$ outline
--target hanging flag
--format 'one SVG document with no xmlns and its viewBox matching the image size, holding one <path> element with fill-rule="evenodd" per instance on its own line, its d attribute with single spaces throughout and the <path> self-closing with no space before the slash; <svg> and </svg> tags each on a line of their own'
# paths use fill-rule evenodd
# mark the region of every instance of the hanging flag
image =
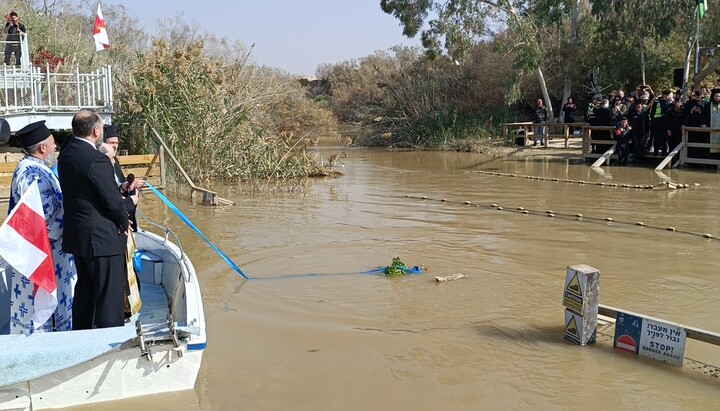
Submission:
<svg viewBox="0 0 720 411">
<path fill-rule="evenodd" d="M 109 40 L 106 29 L 106 24 L 103 18 L 101 10 L 100 3 L 98 3 L 97 12 L 94 25 L 93 33 L 93 37 L 95 41 L 96 51 L 99 51 L 110 48 Z"/>
<path fill-rule="evenodd" d="M 703 18 L 708 8 L 707 0 L 696 0 L 698 8 L 699 18 Z"/>
<path fill-rule="evenodd" d="M 0 256 L 18 273 L 25 277 L 34 284 L 34 311 L 33 320 L 38 327 L 43 324 L 51 317 L 57 306 L 56 280 L 51 248 L 37 180 L 32 183 L 0 227 Z"/>
</svg>

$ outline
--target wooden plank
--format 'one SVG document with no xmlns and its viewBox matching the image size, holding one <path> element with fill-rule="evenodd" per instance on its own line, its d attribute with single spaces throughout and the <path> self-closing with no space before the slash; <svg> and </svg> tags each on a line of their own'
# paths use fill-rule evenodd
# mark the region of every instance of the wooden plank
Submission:
<svg viewBox="0 0 720 411">
<path fill-rule="evenodd" d="M 620 312 L 660 322 L 674 324 L 684 329 L 688 338 L 689 338 L 715 345 L 720 345 L 720 333 L 713 332 L 706 330 L 693 327 L 674 322 L 624 310 L 617 308 L 601 304 L 598 305 L 598 314 L 608 317 L 617 318 L 617 313 Z"/>
<path fill-rule="evenodd" d="M 136 178 L 142 178 L 145 176 L 159 176 L 159 171 L 158 167 L 137 167 L 127 168 L 123 167 L 122 169 L 124 174 L 127 176 L 129 174 L 134 174 Z"/>
<path fill-rule="evenodd" d="M 16 162 L 0 162 L 0 173 L 13 173 L 18 163 Z"/>
<path fill-rule="evenodd" d="M 685 163 L 703 164 L 708 165 L 713 165 L 720 166 L 720 160 L 695 158 L 688 157 L 685 159 Z"/>
<path fill-rule="evenodd" d="M 119 159 L 121 165 L 129 165 L 146 164 L 156 162 L 156 158 L 157 154 L 143 154 L 141 155 L 134 155 L 118 156 L 118 161 Z"/>
<path fill-rule="evenodd" d="M 672 158 L 684 147 L 684 142 L 680 142 L 676 148 L 667 155 L 663 160 L 655 169 L 655 171 L 660 171 L 667 166 L 667 164 L 671 162 Z"/>
<path fill-rule="evenodd" d="M 0 186 L 3 186 L 10 187 L 12 179 L 12 176 L 0 176 Z"/>
<path fill-rule="evenodd" d="M 609 164 L 609 159 L 613 154 L 617 143 L 613 143 L 612 147 L 607 150 L 604 154 L 593 163 L 591 167 L 600 167 L 603 163 L 607 161 Z"/>
</svg>

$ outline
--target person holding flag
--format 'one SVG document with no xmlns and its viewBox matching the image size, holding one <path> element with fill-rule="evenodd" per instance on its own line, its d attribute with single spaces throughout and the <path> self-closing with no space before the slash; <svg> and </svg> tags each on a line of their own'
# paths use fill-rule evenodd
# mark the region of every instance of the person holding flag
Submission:
<svg viewBox="0 0 720 411">
<path fill-rule="evenodd" d="M 10 215 L 18 208 L 24 195 L 33 187 L 37 188 L 40 200 L 40 212 L 44 221 L 43 229 L 49 242 L 51 254 L 50 266 L 54 272 L 56 291 L 56 307 L 41 306 L 45 300 L 37 296 L 41 289 L 29 273 L 23 272 L 18 263 L 13 264 L 13 252 L 26 256 L 30 254 L 14 241 L 10 241 L 11 250 L 0 246 L 0 255 L 12 266 L 11 307 L 11 317 L 10 332 L 29 334 L 36 332 L 59 331 L 68 331 L 72 329 L 72 312 L 74 289 L 77 279 L 74 257 L 62 251 L 64 214 L 63 205 L 63 195 L 58 180 L 50 168 L 58 161 L 54 137 L 45 125 L 45 120 L 27 125 L 16 133 L 26 155 L 19 163 L 13 174 L 9 204 Z M 6 239 L 7 232 L 0 230 L 0 236 Z M 35 245 L 39 250 L 43 247 Z M 46 317 L 41 312 L 47 312 Z"/>
</svg>

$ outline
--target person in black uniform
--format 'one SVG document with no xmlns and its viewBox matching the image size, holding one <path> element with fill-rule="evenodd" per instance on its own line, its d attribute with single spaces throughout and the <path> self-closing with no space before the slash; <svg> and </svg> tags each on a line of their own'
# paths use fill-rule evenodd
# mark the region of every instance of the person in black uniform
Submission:
<svg viewBox="0 0 720 411">
<path fill-rule="evenodd" d="M 132 197 L 123 200 L 116 184 L 110 159 L 96 149 L 103 140 L 103 121 L 92 109 L 82 109 L 73 117 L 72 128 L 74 136 L 60 154 L 58 164 L 60 185 L 64 194 L 63 202 L 65 213 L 63 251 L 74 254 L 78 275 L 73 306 L 73 330 L 120 326 L 124 324 L 124 298 L 127 269 L 125 258 L 127 235 L 129 227 L 128 210 L 133 209 L 137 199 Z"/>
<path fill-rule="evenodd" d="M 683 105 L 682 100 L 678 99 L 673 102 L 673 107 L 667 111 L 666 116 L 667 136 L 668 148 L 671 153 L 682 140 L 683 111 Z"/>
<path fill-rule="evenodd" d="M 629 142 L 630 146 L 628 151 L 632 154 L 632 163 L 643 163 L 644 161 L 646 141 L 649 125 L 648 114 L 641 103 L 634 104 L 634 111 L 628 118 L 631 129 L 631 141 Z"/>
<path fill-rule="evenodd" d="M 704 104 L 702 92 L 698 90 L 693 93 L 693 98 L 689 100 L 684 104 L 683 111 L 683 125 L 689 127 L 700 127 L 705 124 L 705 118 L 703 114 Z M 709 142 L 708 134 L 706 133 L 695 131 L 690 131 L 688 134 L 688 143 L 698 143 Z M 708 150 L 704 148 L 694 147 L 687 147 L 687 156 L 693 158 L 702 158 Z"/>
</svg>

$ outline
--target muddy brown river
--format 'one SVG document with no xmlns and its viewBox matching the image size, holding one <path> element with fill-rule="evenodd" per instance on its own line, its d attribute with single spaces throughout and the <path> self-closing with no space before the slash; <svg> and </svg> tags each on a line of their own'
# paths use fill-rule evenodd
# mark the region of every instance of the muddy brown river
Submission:
<svg viewBox="0 0 720 411">
<path fill-rule="evenodd" d="M 711 366 L 720 366 L 720 348 L 688 339 L 683 368 L 613 352 L 611 337 L 600 333 L 597 345 L 577 347 L 562 339 L 565 309 L 561 306 L 566 266 L 584 263 L 601 270 L 600 303 L 713 331 L 720 331 L 720 240 L 702 238 L 704 232 L 720 238 L 720 180 L 716 170 L 686 169 L 655 173 L 651 169 L 609 167 L 593 172 L 587 164 L 529 158 L 500 160 L 469 153 L 350 150 L 342 177 L 264 186 L 253 190 L 231 186 L 215 187 L 221 196 L 236 201 L 237 206 L 207 207 L 168 192 L 169 197 L 221 249 L 253 279 L 245 281 L 227 266 L 207 245 L 148 193 L 143 199 L 145 212 L 176 230 L 200 277 L 208 326 L 208 346 L 194 391 L 96 405 L 91 409 L 206 410 L 569 410 L 573 409 L 712 410 L 720 407 L 720 380 Z M 397 256 L 408 264 L 429 266 L 424 274 L 393 278 L 359 273 L 389 264 Z M 620 185 L 656 185 L 665 181 L 691 184 L 687 189 L 637 189 Z M 458 281 L 438 284 L 433 277 L 458 273 L 468 276 Z"/>
</svg>

